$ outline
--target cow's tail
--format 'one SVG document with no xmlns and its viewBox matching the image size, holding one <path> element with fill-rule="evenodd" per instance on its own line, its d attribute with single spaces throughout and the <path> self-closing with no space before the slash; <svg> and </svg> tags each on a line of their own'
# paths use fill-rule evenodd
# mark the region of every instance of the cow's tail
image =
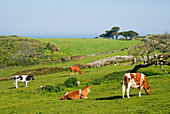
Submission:
<svg viewBox="0 0 170 114">
<path fill-rule="evenodd" d="M 127 76 L 125 74 L 123 77 L 122 90 L 122 94 L 125 90 L 125 84 L 127 80 Z"/>
</svg>

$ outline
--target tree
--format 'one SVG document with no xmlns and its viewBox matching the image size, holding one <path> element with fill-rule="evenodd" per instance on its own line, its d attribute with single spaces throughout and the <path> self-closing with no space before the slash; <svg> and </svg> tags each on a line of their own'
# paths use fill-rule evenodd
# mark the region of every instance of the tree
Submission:
<svg viewBox="0 0 170 114">
<path fill-rule="evenodd" d="M 129 35 L 127 31 L 123 31 L 123 32 L 118 33 L 123 36 L 127 39 L 127 38 Z"/>
<path fill-rule="evenodd" d="M 114 37 L 115 35 L 116 40 L 117 39 L 119 35 L 118 31 L 121 29 L 118 27 L 114 27 L 110 30 L 114 33 L 112 33 Z"/>
<path fill-rule="evenodd" d="M 143 68 L 145 68 L 155 64 L 156 65 L 160 64 L 161 66 L 162 71 L 165 73 L 168 73 L 163 69 L 163 65 L 169 65 L 170 67 L 170 62 L 166 60 L 170 57 L 169 54 L 170 56 L 170 47 L 169 45 L 165 45 L 165 44 L 169 44 L 170 42 L 170 34 L 168 38 L 166 34 L 162 36 L 163 40 L 162 38 L 161 40 L 161 36 L 157 36 L 148 38 L 144 38 L 143 41 L 146 43 L 143 45 L 137 45 L 135 49 L 128 53 L 131 54 L 137 54 L 135 55 L 136 57 L 138 53 L 142 58 L 146 57 L 147 60 L 144 60 L 144 64 L 140 64 L 135 66 L 132 70 L 131 72 L 134 73 L 136 73 L 138 69 Z M 158 55 L 156 55 L 155 51 L 158 50 L 160 51 L 160 54 Z M 150 58 L 151 56 L 155 58 L 153 60 Z"/>
<path fill-rule="evenodd" d="M 98 37 L 109 38 L 107 39 L 111 38 L 114 39 L 114 36 L 116 40 L 120 34 L 121 35 L 125 37 L 127 40 L 128 36 L 131 40 L 134 36 L 135 37 L 139 35 L 137 32 L 131 30 L 129 31 L 117 32 L 121 29 L 119 27 L 115 26 L 116 27 L 112 27 L 111 30 L 107 31 L 104 31 L 106 32 L 102 34 Z"/>
<path fill-rule="evenodd" d="M 130 38 L 132 41 L 132 38 L 137 36 L 140 35 L 136 32 L 131 30 L 126 32 L 128 32 L 129 39 Z"/>
<path fill-rule="evenodd" d="M 98 37 L 109 38 L 110 38 L 114 39 L 114 35 L 116 38 L 116 40 L 119 34 L 118 32 L 120 28 L 118 27 L 114 27 L 110 30 L 108 31 L 104 31 L 107 32 L 102 34 Z"/>
</svg>

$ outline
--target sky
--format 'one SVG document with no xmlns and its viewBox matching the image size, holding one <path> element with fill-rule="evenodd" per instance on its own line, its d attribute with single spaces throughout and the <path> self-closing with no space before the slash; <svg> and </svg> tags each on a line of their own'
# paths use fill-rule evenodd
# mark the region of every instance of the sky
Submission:
<svg viewBox="0 0 170 114">
<path fill-rule="evenodd" d="M 170 0 L 0 0 L 0 35 L 15 35 L 36 38 L 93 38 L 100 35 L 106 31 L 111 29 L 112 27 L 116 26 L 120 27 L 120 32 L 123 31 L 132 30 L 137 32 L 141 35 L 154 34 L 164 34 L 165 32 L 170 33 Z"/>
</svg>

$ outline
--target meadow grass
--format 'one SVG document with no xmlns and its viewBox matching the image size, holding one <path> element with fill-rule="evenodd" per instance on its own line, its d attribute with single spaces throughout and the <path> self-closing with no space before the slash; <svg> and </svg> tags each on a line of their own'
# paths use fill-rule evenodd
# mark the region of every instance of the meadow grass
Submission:
<svg viewBox="0 0 170 114">
<path fill-rule="evenodd" d="M 40 39 L 38 38 L 37 40 L 54 43 L 58 45 L 63 53 L 66 53 L 66 56 L 75 55 L 87 55 L 102 52 L 111 51 L 124 48 L 131 47 L 135 45 L 140 42 L 141 44 L 142 42 L 138 40 L 118 40 L 100 39 L 67 39 L 51 38 L 53 39 L 48 38 Z M 120 55 L 128 55 L 128 50 L 124 50 L 124 51 L 117 52 L 109 54 L 95 56 L 93 57 L 88 57 L 82 60 L 73 61 L 64 63 L 56 63 L 37 65 L 21 67 L 14 67 L 10 68 L 0 69 L 0 78 L 3 77 L 8 77 L 22 70 L 29 69 L 34 69 L 40 67 L 53 67 L 60 66 L 64 67 L 72 65 L 81 63 L 82 64 L 86 64 L 91 62 L 95 60 L 103 59 L 103 58 L 115 56 Z"/>
<path fill-rule="evenodd" d="M 51 42 L 56 44 L 61 50 L 64 54 L 69 55 L 87 55 L 97 53 L 111 51 L 135 46 L 138 43 L 142 43 L 142 41 L 138 40 L 119 40 L 103 39 L 68 39 L 52 38 L 44 39 L 46 38 L 40 39 L 39 37 L 37 40 L 48 42 Z"/>
<path fill-rule="evenodd" d="M 39 75 L 35 76 L 35 80 L 29 82 L 27 88 L 23 87 L 24 83 L 19 83 L 19 87 L 17 90 L 13 84 L 13 80 L 3 81 L 0 82 L 0 103 L 1 101 L 0 113 L 43 113 L 41 114 L 48 113 L 170 113 L 169 105 L 170 107 L 170 91 L 169 87 L 170 75 L 166 75 L 161 73 L 161 72 L 157 75 L 153 75 L 151 76 L 147 75 L 147 80 L 151 88 L 151 95 L 146 95 L 143 89 L 141 98 L 138 97 L 138 89 L 130 89 L 130 99 L 127 98 L 123 99 L 122 98 L 121 88 L 122 78 L 117 78 L 120 79 L 116 81 L 114 80 L 108 80 L 99 85 L 89 85 L 92 86 L 91 90 L 92 92 L 88 94 L 88 99 L 72 100 L 69 101 L 59 100 L 67 91 L 71 91 L 83 88 L 90 82 L 95 79 L 102 78 L 109 74 L 114 74 L 114 72 L 126 71 L 131 69 L 135 66 L 133 65 L 126 66 L 122 65 L 115 66 L 111 65 L 106 67 L 86 69 L 82 69 L 83 73 L 82 75 L 75 76 L 81 83 L 81 87 L 65 88 L 65 90 L 58 93 L 52 92 L 42 92 L 35 89 L 40 86 L 62 84 L 67 79 L 71 77 L 69 75 L 69 71 L 65 71 L 56 73 L 43 75 Z M 146 69 L 142 69 L 144 73 L 151 69 L 156 69 L 152 72 L 156 72 L 159 71 L 159 67 L 151 66 Z"/>
<path fill-rule="evenodd" d="M 100 55 L 89 57 L 87 57 L 81 60 L 75 60 L 62 63 L 58 63 L 46 64 L 29 66 L 21 67 L 23 66 L 17 67 L 8 68 L 0 69 L 0 78 L 3 77 L 8 77 L 15 73 L 20 71 L 22 70 L 31 69 L 35 69 L 41 67 L 57 67 L 55 66 L 62 67 L 70 66 L 72 65 L 81 63 L 82 64 L 86 64 L 94 61 L 97 60 L 109 57 L 111 57 L 119 55 L 119 56 L 128 55 L 128 50 L 123 50 L 125 51 L 120 51 L 113 53 L 108 54 Z"/>
<path fill-rule="evenodd" d="M 1 105 L 0 109 L 0 113 L 4 114 L 9 113 L 16 113 L 20 114 L 27 113 L 36 113 L 40 114 L 49 113 L 92 113 L 90 114 L 99 113 L 170 113 L 170 88 L 169 90 L 170 75 L 165 74 L 161 71 L 160 66 L 152 66 L 145 68 L 139 69 L 138 73 L 139 72 L 146 74 L 146 78 L 148 82 L 151 87 L 151 95 L 147 95 L 143 89 L 141 98 L 138 97 L 138 89 L 130 89 L 130 99 L 126 98 L 122 100 L 122 95 L 121 91 L 122 85 L 121 85 L 123 78 L 122 72 L 128 71 L 134 68 L 135 65 L 123 65 L 121 64 L 116 66 L 112 65 L 106 67 L 94 68 L 82 69 L 83 73 L 82 75 L 74 76 L 69 76 L 69 70 L 65 71 L 48 74 L 40 75 L 35 75 L 35 80 L 31 80 L 28 84 L 28 87 L 26 88 L 23 83 L 19 83 L 19 88 L 15 89 L 14 80 L 0 81 L 0 101 Z M 40 39 L 39 40 L 55 43 L 60 46 L 61 50 L 69 55 L 86 55 L 96 53 L 109 51 L 133 46 L 136 43 L 141 41 L 123 41 L 119 42 L 121 40 L 95 39 Z M 7 77 L 19 71 L 26 69 L 34 69 L 40 67 L 53 67 L 60 66 L 64 67 L 76 64 L 86 64 L 95 60 L 113 56 L 122 55 L 128 55 L 127 50 L 110 54 L 94 56 L 95 57 L 88 57 L 81 60 L 73 61 L 62 63 L 57 63 L 41 65 L 37 65 L 26 67 L 16 67 L 4 69 L 0 69 L 0 77 Z M 36 89 L 41 86 L 62 84 L 71 77 L 76 77 L 80 81 L 81 85 L 80 87 L 66 88 L 62 91 L 57 93 L 53 92 L 46 92 Z M 88 94 L 88 99 L 70 100 L 71 101 L 58 100 L 67 92 L 83 88 L 87 85 L 92 86 L 91 90 L 92 92 Z M 93 81 L 97 79 L 101 79 L 102 83 L 98 85 L 93 85 Z M 164 69 L 170 74 L 170 66 L 164 66 Z M 121 75 L 117 74 L 114 78 L 114 74 L 120 72 Z M 83 50 L 80 48 L 84 48 Z"/>
</svg>

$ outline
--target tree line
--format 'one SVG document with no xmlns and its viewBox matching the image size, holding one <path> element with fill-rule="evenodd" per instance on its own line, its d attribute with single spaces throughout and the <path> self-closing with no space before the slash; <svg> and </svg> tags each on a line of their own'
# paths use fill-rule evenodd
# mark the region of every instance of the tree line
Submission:
<svg viewBox="0 0 170 114">
<path fill-rule="evenodd" d="M 128 38 L 129 37 L 132 41 L 132 37 L 133 38 L 139 35 L 137 32 L 131 30 L 127 31 L 119 32 L 120 28 L 116 26 L 114 27 L 112 27 L 111 30 L 105 31 L 106 32 L 102 34 L 98 37 L 101 37 L 109 39 L 111 38 L 112 39 L 118 39 L 118 35 L 119 37 L 120 35 L 126 38 L 127 40 Z"/>
</svg>

